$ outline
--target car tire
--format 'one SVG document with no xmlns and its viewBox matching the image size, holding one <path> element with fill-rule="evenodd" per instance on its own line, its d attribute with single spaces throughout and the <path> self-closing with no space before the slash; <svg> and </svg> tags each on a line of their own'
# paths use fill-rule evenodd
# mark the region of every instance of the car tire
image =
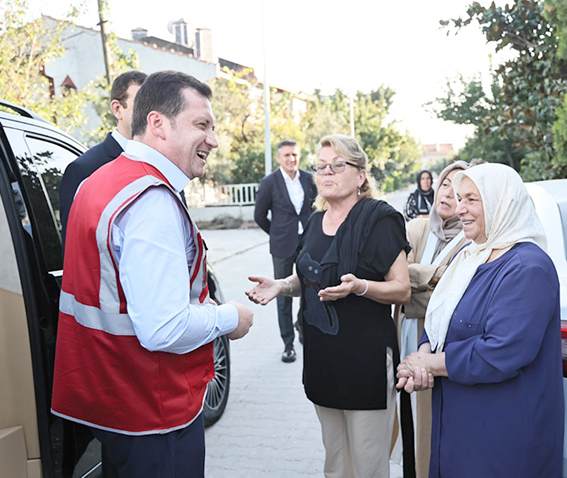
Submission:
<svg viewBox="0 0 567 478">
<path fill-rule="evenodd" d="M 218 421 L 224 412 L 228 401 L 230 385 L 230 362 L 229 341 L 226 336 L 219 336 L 214 341 L 214 362 L 215 376 L 208 384 L 205 397 L 203 412 L 205 427 L 211 426 Z"/>
</svg>

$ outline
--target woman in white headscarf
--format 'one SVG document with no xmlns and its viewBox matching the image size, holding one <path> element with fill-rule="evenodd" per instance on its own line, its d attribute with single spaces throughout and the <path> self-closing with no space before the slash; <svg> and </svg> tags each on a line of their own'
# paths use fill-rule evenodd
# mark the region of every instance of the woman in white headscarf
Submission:
<svg viewBox="0 0 567 478">
<path fill-rule="evenodd" d="M 546 243 L 544 232 L 532 202 L 518 174 L 511 168 L 498 164 L 484 164 L 456 174 L 453 181 L 459 202 L 457 209 L 466 237 L 473 242 L 459 253 L 444 273 L 432 295 L 426 314 L 425 332 L 418 352 L 408 356 L 398 367 L 399 386 L 409 392 L 433 387 L 432 406 L 433 414 L 430 477 L 448 476 L 471 477 L 561 477 L 562 468 L 563 432 L 564 421 L 560 331 L 559 284 L 554 265 L 543 249 Z"/>
<path fill-rule="evenodd" d="M 452 183 L 453 178 L 457 172 L 468 169 L 468 165 L 462 161 L 457 161 L 447 166 L 440 174 L 429 218 L 418 217 L 407 223 L 407 236 L 411 249 L 407 257 L 410 281 L 412 292 L 410 302 L 404 306 L 402 313 L 397 314 L 398 329 L 400 333 L 401 359 L 417 351 L 424 324 L 426 308 L 434 288 L 446 267 L 463 246 L 469 242 L 464 235 L 461 222 L 456 213 L 457 202 Z M 410 399 L 404 396 L 401 401 L 401 414 L 403 423 L 412 420 L 415 439 L 415 462 L 410 466 L 415 466 L 416 478 L 427 478 L 429 469 L 431 425 L 431 392 L 427 391 L 420 394 L 411 396 L 411 411 L 409 405 Z M 404 423 L 404 449 L 407 454 L 407 446 L 411 446 L 411 437 L 406 436 Z M 408 465 L 407 458 L 403 464 Z"/>
</svg>

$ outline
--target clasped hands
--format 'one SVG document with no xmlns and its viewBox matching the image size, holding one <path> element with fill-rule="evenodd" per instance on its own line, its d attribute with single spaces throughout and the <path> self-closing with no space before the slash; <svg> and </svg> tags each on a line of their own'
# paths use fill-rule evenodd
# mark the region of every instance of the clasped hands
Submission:
<svg viewBox="0 0 567 478">
<path fill-rule="evenodd" d="M 397 374 L 398 381 L 396 385 L 397 389 L 403 389 L 408 393 L 425 390 L 433 388 L 434 382 L 434 376 L 431 370 L 435 359 L 435 355 L 429 352 L 419 351 L 409 355 L 398 365 Z"/>
</svg>

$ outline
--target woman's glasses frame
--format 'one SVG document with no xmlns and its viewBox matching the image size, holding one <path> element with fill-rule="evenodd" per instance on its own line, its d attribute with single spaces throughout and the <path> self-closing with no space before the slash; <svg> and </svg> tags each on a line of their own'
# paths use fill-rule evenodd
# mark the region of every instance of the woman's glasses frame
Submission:
<svg viewBox="0 0 567 478">
<path fill-rule="evenodd" d="M 358 169 L 363 169 L 358 164 L 350 162 L 345 160 L 340 161 L 335 161 L 328 163 L 321 163 L 311 166 L 311 168 L 315 174 L 319 176 L 324 174 L 328 165 L 330 168 L 332 173 L 338 174 L 343 172 L 348 164 Z"/>
</svg>

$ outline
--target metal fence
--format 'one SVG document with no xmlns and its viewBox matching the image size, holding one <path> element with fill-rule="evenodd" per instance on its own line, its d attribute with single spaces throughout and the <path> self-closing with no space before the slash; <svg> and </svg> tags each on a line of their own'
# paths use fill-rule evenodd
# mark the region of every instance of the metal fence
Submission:
<svg viewBox="0 0 567 478">
<path fill-rule="evenodd" d="M 217 186 L 217 189 L 219 196 L 216 204 L 243 205 L 251 205 L 255 203 L 255 199 L 258 186 L 258 183 L 246 183 L 248 184 L 222 185 Z"/>
<path fill-rule="evenodd" d="M 213 185 L 200 180 L 192 180 L 185 189 L 185 195 L 188 203 L 193 207 L 198 207 L 228 205 L 254 205 L 258 183 L 237 184 L 225 185 Z"/>
</svg>

